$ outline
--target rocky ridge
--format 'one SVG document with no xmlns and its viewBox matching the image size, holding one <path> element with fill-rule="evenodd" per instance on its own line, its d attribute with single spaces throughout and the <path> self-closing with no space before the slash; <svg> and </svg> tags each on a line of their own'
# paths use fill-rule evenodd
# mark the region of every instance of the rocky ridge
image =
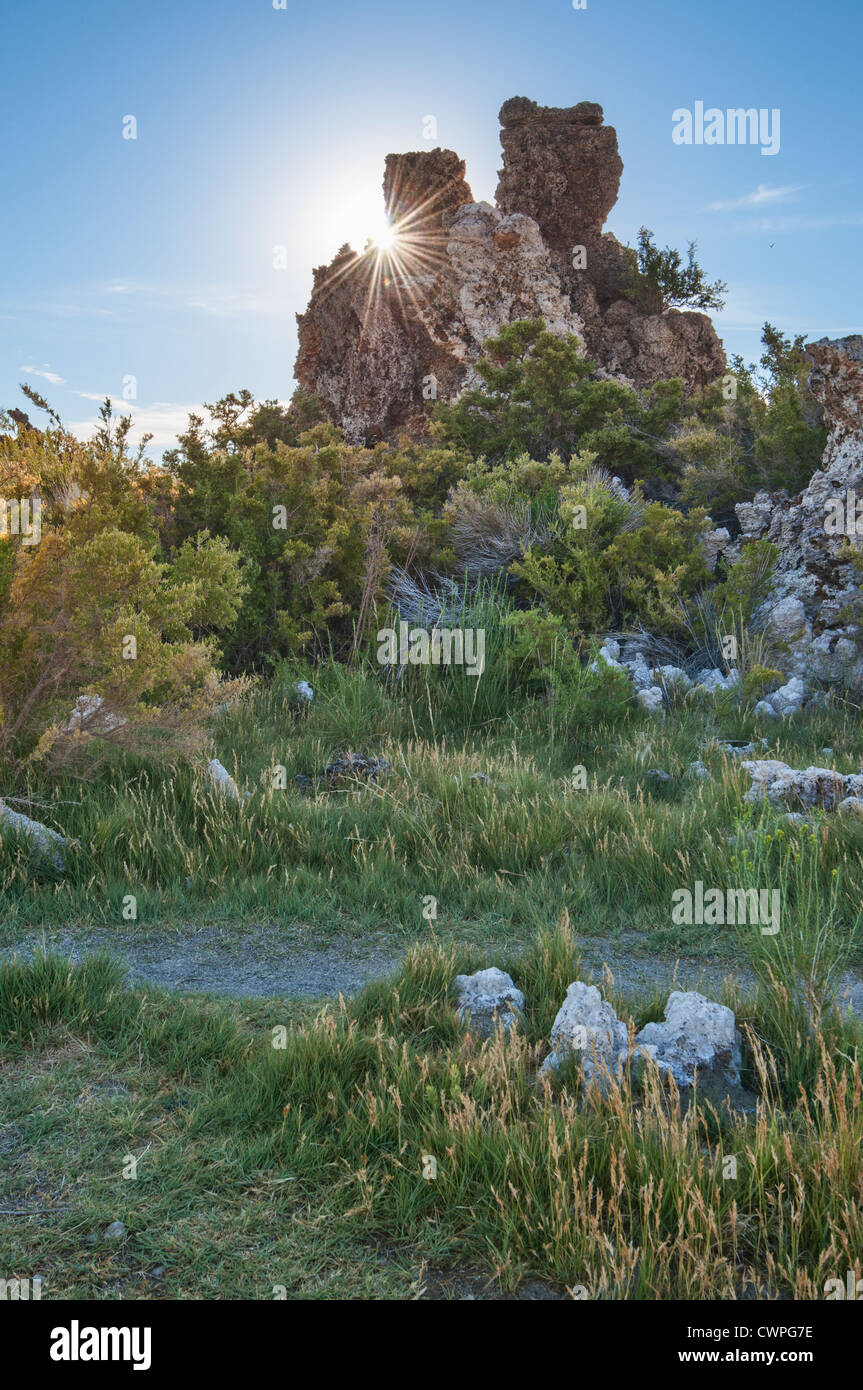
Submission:
<svg viewBox="0 0 863 1390">
<path fill-rule="evenodd" d="M 602 107 L 586 101 L 569 108 L 546 108 L 519 96 L 504 103 L 500 113 L 503 160 L 495 205 L 473 200 L 462 159 L 444 148 L 386 156 L 383 196 L 398 242 L 389 255 L 370 245 L 361 254 L 343 246 L 329 266 L 316 268 L 308 309 L 298 317 L 299 347 L 295 373 L 301 389 L 317 396 L 350 441 L 365 444 L 423 434 L 435 400 L 453 401 L 475 379 L 472 369 L 488 338 L 516 319 L 542 317 L 554 335 L 576 334 L 600 368 L 642 389 L 665 377 L 680 376 L 691 391 L 723 373 L 725 357 L 710 319 L 704 314 L 646 310 L 624 294 L 634 255 L 602 228 L 617 199 L 622 166 L 614 128 L 603 123 Z"/>
</svg>

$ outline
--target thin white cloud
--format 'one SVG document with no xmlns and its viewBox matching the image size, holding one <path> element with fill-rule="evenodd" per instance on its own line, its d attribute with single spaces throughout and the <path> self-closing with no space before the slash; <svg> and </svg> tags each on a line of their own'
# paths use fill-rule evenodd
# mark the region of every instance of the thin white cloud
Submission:
<svg viewBox="0 0 863 1390">
<path fill-rule="evenodd" d="M 754 207 L 787 201 L 803 189 L 803 185 L 791 185 L 776 187 L 771 187 L 761 184 L 753 191 L 735 199 L 714 201 L 708 205 L 708 210 L 713 212 L 733 210 L 748 207 Z"/>
<path fill-rule="evenodd" d="M 176 446 L 178 435 L 187 429 L 189 413 L 196 413 L 206 418 L 206 412 L 200 403 L 180 403 L 156 402 L 148 406 L 138 406 L 135 402 L 112 399 L 115 416 L 130 415 L 133 422 L 129 440 L 136 445 L 145 433 L 154 435 L 148 447 L 156 451 Z M 91 419 L 84 421 L 71 421 L 66 427 L 79 438 L 84 440 L 92 438 L 98 423 Z M 76 392 L 75 394 L 101 403 L 106 397 L 94 393 Z"/>
<path fill-rule="evenodd" d="M 285 276 L 274 276 L 273 291 L 252 290 L 247 287 L 204 284 L 152 284 L 130 281 L 113 281 L 101 287 L 103 294 L 130 299 L 134 298 L 159 302 L 174 310 L 191 310 L 213 316 L 230 318 L 251 315 L 284 317 L 286 310 L 284 300 L 290 291 Z"/>
<path fill-rule="evenodd" d="M 828 230 L 835 228 L 860 227 L 863 223 L 863 214 L 828 214 L 818 217 L 803 215 L 759 219 L 747 226 L 754 230 L 773 233 Z"/>
<path fill-rule="evenodd" d="M 53 385 L 61 385 L 65 384 L 64 378 L 53 372 L 41 369 L 31 366 L 23 366 L 19 369 L 22 373 L 39 377 L 47 381 Z"/>
</svg>

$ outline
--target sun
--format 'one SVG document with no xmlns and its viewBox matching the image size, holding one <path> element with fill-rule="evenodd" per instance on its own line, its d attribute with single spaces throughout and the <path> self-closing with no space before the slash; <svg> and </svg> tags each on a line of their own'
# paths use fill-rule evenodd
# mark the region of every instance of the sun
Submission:
<svg viewBox="0 0 863 1390">
<path fill-rule="evenodd" d="M 381 228 L 373 238 L 373 243 L 377 250 L 382 253 L 387 253 L 392 251 L 396 248 L 398 240 L 398 236 L 395 228 L 392 225 L 388 224 Z"/>
<path fill-rule="evenodd" d="M 367 233 L 366 247 L 375 251 L 379 257 L 390 255 L 398 249 L 399 241 L 398 230 L 382 212 L 368 228 Z"/>
</svg>

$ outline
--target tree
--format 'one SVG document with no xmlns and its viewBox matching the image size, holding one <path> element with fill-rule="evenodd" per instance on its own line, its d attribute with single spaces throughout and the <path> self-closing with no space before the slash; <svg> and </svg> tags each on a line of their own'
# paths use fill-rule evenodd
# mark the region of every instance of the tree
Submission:
<svg viewBox="0 0 863 1390">
<path fill-rule="evenodd" d="M 548 460 L 554 453 L 567 460 L 578 452 L 592 452 L 598 465 L 629 480 L 665 474 L 665 463 L 655 442 L 679 416 L 683 392 L 680 380 L 661 383 L 642 396 L 622 383 L 596 375 L 595 364 L 585 356 L 581 342 L 575 335 L 558 336 L 548 332 L 542 319 L 514 321 L 485 343 L 485 354 L 474 367 L 483 385 L 465 391 L 453 405 L 440 403 L 435 407 L 433 427 L 447 443 L 494 464 L 527 455 L 534 460 Z"/>
<path fill-rule="evenodd" d="M 708 282 L 703 269 L 697 262 L 695 255 L 697 243 L 689 242 L 685 266 L 680 252 L 670 247 L 660 250 L 655 243 L 653 233 L 645 227 L 639 230 L 636 257 L 637 266 L 630 289 L 631 297 L 653 311 L 658 313 L 666 306 L 687 307 L 703 310 L 720 310 L 724 307 L 727 284 L 721 281 Z"/>
</svg>

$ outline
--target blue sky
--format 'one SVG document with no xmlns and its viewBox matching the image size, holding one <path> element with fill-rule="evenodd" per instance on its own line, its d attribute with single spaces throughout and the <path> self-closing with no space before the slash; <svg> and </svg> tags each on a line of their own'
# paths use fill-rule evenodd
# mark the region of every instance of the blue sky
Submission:
<svg viewBox="0 0 863 1390">
<path fill-rule="evenodd" d="M 704 269 L 729 284 L 728 306 L 716 321 L 729 351 L 756 358 L 762 321 L 813 337 L 863 331 L 860 56 L 863 14 L 859 0 L 589 0 L 581 11 L 568 0 L 436 0 L 416 4 L 293 0 L 162 0 L 133 3 L 52 0 L 7 10 L 0 106 L 4 154 L 4 215 L 0 222 L 0 405 L 23 404 L 17 383 L 26 380 L 47 395 L 64 420 L 84 432 L 106 393 L 122 403 L 124 380 L 134 377 L 136 427 L 155 430 L 154 453 L 171 441 L 190 410 L 244 385 L 260 398 L 289 399 L 296 346 L 295 313 L 306 307 L 313 266 L 326 263 L 345 239 L 360 245 L 380 214 L 385 152 L 444 145 L 464 156 L 475 198 L 493 200 L 500 154 L 497 113 L 504 98 L 521 94 L 551 106 L 598 100 L 618 135 L 624 166 L 621 196 L 607 227 L 629 243 L 645 223 L 665 245 L 697 240 Z M 766 157 L 757 146 L 679 146 L 672 141 L 672 113 L 697 101 L 716 107 L 780 108 L 781 151 Z M 437 118 L 437 139 L 423 140 L 423 119 Z M 276 245 L 287 247 L 287 268 L 272 268 Z M 132 114 L 138 138 L 123 139 L 123 121 Z"/>
</svg>

